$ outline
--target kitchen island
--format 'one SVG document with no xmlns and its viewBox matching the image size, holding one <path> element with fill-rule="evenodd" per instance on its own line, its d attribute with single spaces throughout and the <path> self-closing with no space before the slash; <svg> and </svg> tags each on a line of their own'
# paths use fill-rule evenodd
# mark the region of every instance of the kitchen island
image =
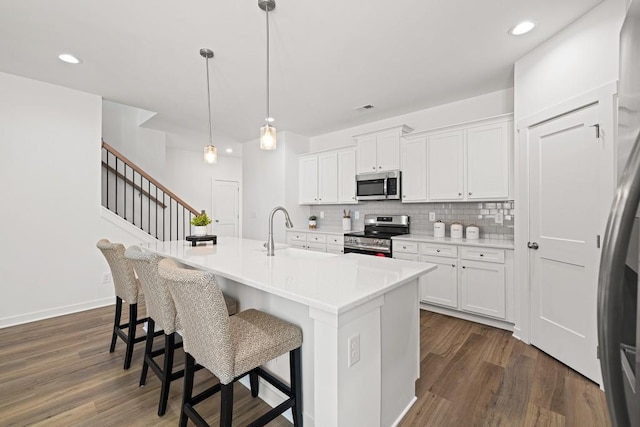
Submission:
<svg viewBox="0 0 640 427">
<path fill-rule="evenodd" d="M 240 309 L 256 308 L 298 325 L 303 331 L 302 361 L 303 377 L 303 413 L 305 426 L 394 426 L 415 401 L 415 382 L 420 372 L 418 278 L 437 267 L 432 264 L 354 254 L 337 255 L 276 246 L 275 256 L 267 257 L 261 241 L 220 236 L 216 245 L 190 247 L 190 243 L 181 241 L 148 243 L 143 247 L 191 266 L 216 273 L 222 291 L 240 300 Z M 283 356 L 269 363 L 266 368 L 288 382 L 288 356 Z M 273 406 L 280 402 L 279 392 L 262 382 L 259 396 Z"/>
</svg>

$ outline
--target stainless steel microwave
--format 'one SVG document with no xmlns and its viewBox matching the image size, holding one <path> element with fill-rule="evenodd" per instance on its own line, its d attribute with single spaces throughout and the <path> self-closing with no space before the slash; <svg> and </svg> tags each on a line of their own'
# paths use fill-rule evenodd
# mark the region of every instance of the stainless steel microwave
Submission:
<svg viewBox="0 0 640 427">
<path fill-rule="evenodd" d="M 401 171 L 388 171 L 390 172 L 374 173 L 360 174 L 356 176 L 356 195 L 358 200 L 399 200 L 401 192 Z"/>
</svg>

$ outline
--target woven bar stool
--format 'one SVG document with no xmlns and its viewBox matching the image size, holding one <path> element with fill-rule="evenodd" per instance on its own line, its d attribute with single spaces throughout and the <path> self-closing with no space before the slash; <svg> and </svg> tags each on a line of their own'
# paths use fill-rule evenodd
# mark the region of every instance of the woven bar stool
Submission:
<svg viewBox="0 0 640 427">
<path fill-rule="evenodd" d="M 132 246 L 127 249 L 124 255 L 132 264 L 138 276 L 139 281 L 145 295 L 145 302 L 149 318 L 144 360 L 140 380 L 140 386 L 145 386 L 147 374 L 149 366 L 161 381 L 161 391 L 157 414 L 161 416 L 165 414 L 167 405 L 171 381 L 184 377 L 184 370 L 173 371 L 174 350 L 183 346 L 182 339 L 176 337 L 176 332 L 178 328 L 174 303 L 164 279 L 158 275 L 158 263 L 164 258 L 156 254 L 142 251 L 138 246 Z M 164 347 L 153 351 L 153 339 L 156 328 L 164 332 Z M 225 301 L 229 315 L 236 314 L 238 305 L 237 300 L 224 295 Z M 164 354 L 163 366 L 162 367 L 153 359 Z"/>
<path fill-rule="evenodd" d="M 167 260 L 159 262 L 159 275 L 167 281 L 184 333 L 184 347 L 186 358 L 182 409 L 180 419 L 180 426 L 185 427 L 189 418 L 198 426 L 209 426 L 193 406 L 221 391 L 220 426 L 228 427 L 232 426 L 233 404 L 233 383 L 247 374 L 255 375 L 256 381 L 252 380 L 252 396 L 257 396 L 257 375 L 263 378 L 288 396 L 285 401 L 251 423 L 250 426 L 263 426 L 291 407 L 295 426 L 302 426 L 301 329 L 274 316 L 253 309 L 242 311 L 233 316 L 228 316 L 223 295 L 212 273 L 180 268 Z M 261 368 L 261 365 L 289 351 L 291 387 L 285 384 Z M 194 370 L 196 362 L 218 377 L 219 383 L 193 397 Z"/>
<path fill-rule="evenodd" d="M 125 370 L 130 368 L 135 343 L 141 342 L 145 340 L 145 336 L 140 337 L 136 337 L 136 326 L 147 321 L 149 318 L 137 319 L 137 304 L 143 293 L 135 276 L 133 268 L 129 262 L 124 256 L 125 249 L 124 245 L 117 243 L 112 243 L 106 239 L 102 239 L 97 242 L 96 246 L 102 253 L 106 259 L 110 268 L 115 289 L 116 299 L 116 307 L 111 344 L 110 347 L 110 354 L 115 351 L 116 342 L 118 337 L 122 339 L 126 344 L 124 367 Z M 129 303 L 129 322 L 121 324 L 121 318 L 122 304 L 123 300 Z"/>
</svg>

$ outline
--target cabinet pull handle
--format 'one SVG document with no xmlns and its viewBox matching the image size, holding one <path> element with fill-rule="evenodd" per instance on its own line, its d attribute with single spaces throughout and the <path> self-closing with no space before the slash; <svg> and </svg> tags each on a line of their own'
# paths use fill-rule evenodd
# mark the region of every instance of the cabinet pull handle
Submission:
<svg viewBox="0 0 640 427">
<path fill-rule="evenodd" d="M 466 266 L 462 266 L 463 269 L 466 269 Z"/>
<path fill-rule="evenodd" d="M 469 192 L 468 195 L 471 196 L 472 194 L 472 192 Z"/>
<path fill-rule="evenodd" d="M 455 267 L 455 264 L 451 264 L 452 267 Z"/>
<path fill-rule="evenodd" d="M 481 257 L 482 257 L 485 255 L 483 254 L 478 255 Z"/>
<path fill-rule="evenodd" d="M 440 251 L 441 250 L 437 249 L 436 252 L 439 253 Z"/>
<path fill-rule="evenodd" d="M 371 168 L 375 170 L 377 168 L 374 166 Z"/>
<path fill-rule="evenodd" d="M 462 196 L 462 193 L 458 193 L 458 196 Z"/>
<path fill-rule="evenodd" d="M 381 169 L 381 166 L 378 166 L 378 169 Z"/>
</svg>

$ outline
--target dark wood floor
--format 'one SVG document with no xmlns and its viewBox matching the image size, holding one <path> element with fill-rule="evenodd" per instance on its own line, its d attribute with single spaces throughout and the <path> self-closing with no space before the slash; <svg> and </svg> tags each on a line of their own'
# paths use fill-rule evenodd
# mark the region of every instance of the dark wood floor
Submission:
<svg viewBox="0 0 640 427">
<path fill-rule="evenodd" d="M 536 349 L 521 343 L 504 331 L 432 313 L 421 312 L 421 378 L 416 384 L 418 400 L 400 426 L 609 426 L 604 395 L 597 386 Z M 142 353 L 142 345 L 135 351 L 132 368 L 126 372 L 122 368 L 124 345 L 120 341 L 114 354 L 108 352 L 113 306 L 0 330 L 0 426 L 177 426 L 182 380 L 173 383 L 167 414 L 160 419 L 156 414 L 160 383 L 150 371 L 145 388 L 138 387 Z M 237 385 L 234 392 L 234 425 L 245 425 L 269 407 L 258 399 L 253 399 L 243 386 Z M 219 398 L 213 398 L 201 404 L 198 408 L 213 426 L 218 424 Z M 197 374 L 199 386 L 203 388 L 217 380 L 202 370 Z M 270 426 L 290 426 L 289 422 L 280 416 Z"/>
</svg>

